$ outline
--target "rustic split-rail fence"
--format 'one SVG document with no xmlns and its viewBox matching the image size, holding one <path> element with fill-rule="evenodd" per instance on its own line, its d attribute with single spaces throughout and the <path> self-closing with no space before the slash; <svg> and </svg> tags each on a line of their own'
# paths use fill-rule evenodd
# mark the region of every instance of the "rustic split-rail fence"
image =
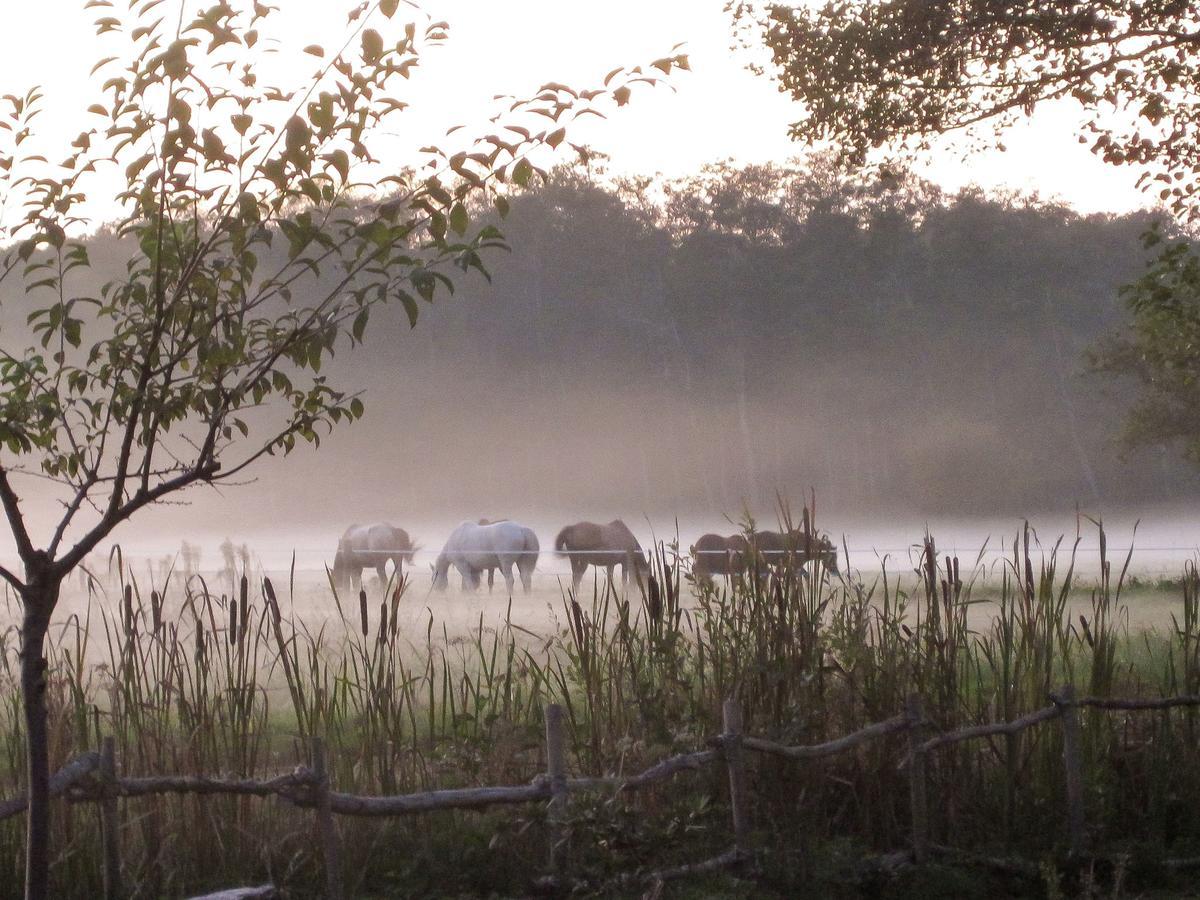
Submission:
<svg viewBox="0 0 1200 900">
<path fill-rule="evenodd" d="M 567 772 L 563 707 L 553 703 L 545 708 L 546 771 L 525 785 L 458 788 L 389 796 L 363 796 L 334 791 L 329 781 L 325 743 L 315 736 L 309 740 L 310 764 L 271 779 L 222 780 L 198 775 L 123 777 L 118 774 L 114 738 L 103 738 L 101 749 L 78 755 L 51 777 L 50 794 L 99 805 L 105 900 L 123 897 L 120 833 L 119 798 L 169 794 L 277 796 L 294 805 L 314 810 L 324 869 L 326 898 L 342 900 L 346 892 L 335 816 L 396 817 L 452 809 L 477 809 L 500 804 L 546 803 L 549 844 L 546 873 L 534 886 L 549 890 L 587 886 L 569 873 L 569 796 L 576 793 L 630 791 L 714 764 L 722 764 L 728 775 L 731 847 L 713 858 L 655 871 L 632 873 L 595 886 L 618 887 L 660 882 L 752 863 L 754 856 L 746 766 L 747 751 L 796 760 L 808 760 L 837 755 L 899 731 L 907 734 L 906 768 L 910 792 L 910 846 L 880 858 L 879 863 L 890 868 L 924 861 L 934 854 L 958 856 L 1018 873 L 1036 875 L 1037 865 L 1015 858 L 984 858 L 930 842 L 927 756 L 950 744 L 1000 735 L 1015 735 L 1042 723 L 1058 719 L 1062 735 L 1066 817 L 1066 846 L 1071 857 L 1082 858 L 1088 854 L 1088 832 L 1079 708 L 1136 712 L 1200 706 L 1200 696 L 1191 695 L 1152 699 L 1077 698 L 1071 685 L 1049 695 L 1050 705 L 1011 721 L 975 725 L 932 735 L 918 695 L 909 696 L 905 712 L 821 744 L 790 746 L 744 733 L 739 701 L 728 699 L 723 706 L 723 733 L 709 740 L 709 748 L 669 757 L 640 773 L 628 776 L 570 777 Z M 0 820 L 20 814 L 26 807 L 25 797 L 0 802 Z M 209 895 L 213 897 L 270 896 L 270 886 Z M 1200 858 L 1163 861 L 1169 869 L 1200 865 Z"/>
</svg>

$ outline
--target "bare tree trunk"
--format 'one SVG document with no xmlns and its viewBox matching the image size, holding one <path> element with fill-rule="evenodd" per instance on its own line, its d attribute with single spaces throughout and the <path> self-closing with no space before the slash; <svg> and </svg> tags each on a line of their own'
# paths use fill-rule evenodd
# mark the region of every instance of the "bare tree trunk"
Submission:
<svg viewBox="0 0 1200 900">
<path fill-rule="evenodd" d="M 25 900 L 46 900 L 49 895 L 50 836 L 49 758 L 47 723 L 45 638 L 48 628 L 50 616 L 58 597 L 59 583 L 44 572 L 29 572 L 28 587 L 24 596 L 24 617 L 21 635 L 21 652 L 20 669 L 26 739 L 28 792 L 25 891 Z"/>
</svg>

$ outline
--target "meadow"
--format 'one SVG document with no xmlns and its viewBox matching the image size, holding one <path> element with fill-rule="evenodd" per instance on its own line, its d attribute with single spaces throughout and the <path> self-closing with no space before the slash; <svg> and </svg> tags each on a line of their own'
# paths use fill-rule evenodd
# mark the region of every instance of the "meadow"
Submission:
<svg viewBox="0 0 1200 900">
<path fill-rule="evenodd" d="M 751 733 L 790 744 L 826 741 L 903 711 L 908 694 L 919 693 L 934 731 L 1013 718 L 1046 705 L 1047 694 L 1068 681 L 1093 698 L 1200 694 L 1200 577 L 1193 562 L 1167 577 L 1132 579 L 1129 556 L 1111 557 L 1099 530 L 1100 554 L 1083 568 L 1069 541 L 1042 545 L 1027 527 L 997 555 L 967 559 L 943 555 L 928 535 L 908 562 L 838 578 L 818 568 L 767 580 L 696 586 L 672 542 L 655 545 L 652 580 L 625 591 L 595 580 L 577 597 L 545 578 L 531 596 L 427 594 L 427 577 L 340 594 L 318 574 L 157 571 L 136 578 L 119 552 L 65 602 L 53 633 L 51 695 L 52 766 L 115 735 L 123 773 L 273 776 L 306 761 L 305 738 L 324 737 L 337 790 L 389 794 L 439 787 L 526 783 L 544 769 L 543 708 L 552 701 L 566 706 L 571 775 L 633 773 L 673 753 L 702 749 L 721 728 L 721 702 L 736 695 Z M 1101 865 L 1082 873 L 1063 862 L 1061 737 L 1057 728 L 1034 729 L 1012 739 L 957 745 L 931 762 L 931 822 L 935 841 L 981 853 L 1021 856 L 1041 865 L 1034 881 L 963 866 L 932 865 L 885 875 L 863 861 L 906 846 L 909 797 L 902 734 L 817 763 L 755 758 L 750 769 L 756 868 L 670 887 L 670 895 L 773 896 L 1060 896 L 1172 886 L 1154 859 L 1200 855 L 1200 752 L 1192 710 L 1135 715 L 1082 710 L 1089 822 Z M 241 796 L 122 800 L 126 880 L 138 897 L 183 896 L 205 889 L 273 879 L 300 897 L 316 895 L 321 878 L 311 815 L 276 801 Z M 546 810 L 533 806 L 341 824 L 351 896 L 524 896 L 545 864 Z M 728 848 L 727 787 L 718 768 L 638 794 L 570 802 L 572 868 L 598 882 L 611 875 L 706 858 Z M 99 838 L 94 806 L 56 802 L 54 875 L 58 896 L 95 896 L 100 892 Z M 10 625 L 0 640 L 0 797 L 19 792 L 24 762 L 16 681 L 16 630 Z M 0 897 L 18 896 L 20 818 L 0 823 Z"/>
</svg>

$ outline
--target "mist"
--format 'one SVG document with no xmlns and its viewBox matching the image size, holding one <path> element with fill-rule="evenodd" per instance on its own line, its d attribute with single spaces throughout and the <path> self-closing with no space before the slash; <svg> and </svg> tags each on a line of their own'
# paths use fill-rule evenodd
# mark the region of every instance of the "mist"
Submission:
<svg viewBox="0 0 1200 900">
<path fill-rule="evenodd" d="M 606 180 L 584 169 L 558 170 L 549 184 L 518 197 L 503 228 L 513 252 L 490 257 L 492 281 L 462 276 L 456 295 L 423 310 L 415 330 L 398 307 L 373 323 L 365 347 L 338 355 L 330 374 L 343 385 L 362 389 L 367 418 L 285 458 L 266 459 L 242 485 L 190 490 L 185 505 L 160 506 L 115 533 L 130 552 L 167 553 L 183 539 L 214 547 L 226 534 L 278 559 L 289 547 L 315 565 L 349 523 L 386 520 L 408 528 L 429 549 L 462 519 L 511 516 L 539 529 L 545 547 L 565 521 L 622 517 L 640 534 L 689 537 L 708 527 L 729 531 L 746 510 L 773 526 L 780 496 L 797 507 L 815 492 L 819 522 L 880 545 L 918 538 L 925 524 L 948 523 L 962 536 L 1038 518 L 1070 525 L 1077 509 L 1124 523 L 1158 514 L 1179 522 L 1200 492 L 1200 478 L 1167 446 L 1123 454 L 1119 440 L 1130 389 L 1085 372 L 1083 350 L 1125 320 L 1117 290 L 1142 270 L 1139 236 L 1152 215 L 1084 216 L 1051 202 L 971 191 L 949 196 L 910 176 L 885 184 L 842 177 L 819 159 L 810 166 L 712 167 L 692 178 L 663 182 Z M 47 526 L 55 510 L 40 481 L 18 481 L 37 528 Z M 91 253 L 98 267 L 121 257 L 112 238 L 99 236 Z"/>
</svg>

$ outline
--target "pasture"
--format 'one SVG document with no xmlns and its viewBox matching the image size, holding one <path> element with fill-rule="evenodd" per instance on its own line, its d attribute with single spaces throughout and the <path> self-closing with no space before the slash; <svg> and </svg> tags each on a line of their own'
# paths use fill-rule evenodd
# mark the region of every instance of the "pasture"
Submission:
<svg viewBox="0 0 1200 900">
<path fill-rule="evenodd" d="M 306 736 L 324 737 L 337 790 L 384 795 L 436 787 L 526 783 L 545 768 L 542 711 L 549 701 L 566 706 L 568 766 L 572 776 L 636 772 L 671 754 L 695 751 L 720 730 L 723 699 L 738 696 L 750 732 L 787 743 L 829 740 L 903 711 L 908 693 L 921 694 L 933 731 L 1018 717 L 1045 704 L 1048 691 L 1069 680 L 1086 696 L 1200 694 L 1200 580 L 1190 563 L 1167 578 L 1121 582 L 1125 558 L 1073 559 L 1069 548 L 1042 547 L 1024 531 L 994 560 L 944 556 L 928 543 L 893 568 L 869 570 L 853 554 L 844 580 L 816 568 L 755 584 L 722 581 L 696 590 L 672 544 L 655 545 L 649 584 L 624 590 L 589 575 L 574 595 L 566 562 L 548 552 L 530 594 L 489 591 L 430 593 L 429 568 L 419 555 L 401 589 L 366 578 L 362 595 L 334 589 L 322 572 L 303 571 L 163 573 L 120 557 L 64 599 L 53 634 L 51 705 L 54 767 L 113 734 L 125 774 L 277 775 L 304 761 Z M 982 868 L 933 866 L 891 875 L 871 869 L 869 859 L 905 845 L 908 796 L 899 737 L 818 763 L 758 760 L 751 768 L 756 869 L 672 885 L 667 893 L 736 896 L 919 896 L 937 888 L 963 897 L 1079 890 L 1082 883 L 1170 885 L 1172 876 L 1127 860 L 1197 855 L 1200 830 L 1188 813 L 1200 799 L 1200 758 L 1191 711 L 1143 717 L 1083 715 L 1092 837 L 1107 863 L 1089 875 L 1062 863 L 1060 744 L 1053 730 L 948 751 L 931 771 L 933 839 L 973 852 L 1025 856 L 1042 866 L 1041 884 Z M 207 888 L 272 879 L 300 896 L 315 895 L 321 880 L 309 816 L 280 802 L 253 798 L 193 797 L 123 801 L 126 882 L 141 896 L 181 896 Z M 546 856 L 546 810 L 535 806 L 341 824 L 351 896 L 526 895 Z M 570 802 L 572 865 L 593 879 L 706 858 L 725 849 L 728 791 L 718 774 L 667 783 L 644 793 Z M 99 891 L 98 834 L 91 806 L 57 803 L 55 880 Z M 15 678 L 15 630 L 4 630 L 0 676 L 0 797 L 20 791 L 23 763 Z M 17 895 L 20 821 L 0 822 L 0 896 Z"/>
</svg>

